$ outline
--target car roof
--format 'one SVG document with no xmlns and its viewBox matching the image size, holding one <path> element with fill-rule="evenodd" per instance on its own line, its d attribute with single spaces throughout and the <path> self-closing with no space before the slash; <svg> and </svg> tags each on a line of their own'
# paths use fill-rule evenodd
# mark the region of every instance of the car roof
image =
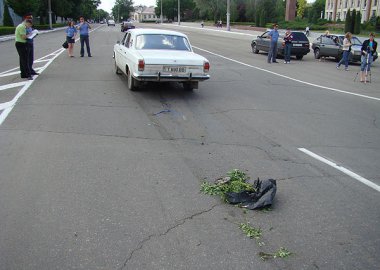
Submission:
<svg viewBox="0 0 380 270">
<path fill-rule="evenodd" d="M 180 36 L 187 37 L 186 35 L 180 32 L 168 30 L 155 29 L 143 28 L 139 28 L 137 29 L 133 29 L 129 30 L 129 32 L 136 35 L 143 34 L 158 34 L 171 35 L 175 35 Z"/>
</svg>

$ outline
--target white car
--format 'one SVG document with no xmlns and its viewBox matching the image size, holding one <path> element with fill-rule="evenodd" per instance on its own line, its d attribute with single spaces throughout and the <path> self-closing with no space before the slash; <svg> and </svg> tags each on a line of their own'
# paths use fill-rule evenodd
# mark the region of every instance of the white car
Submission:
<svg viewBox="0 0 380 270">
<path fill-rule="evenodd" d="M 118 74 L 126 73 L 128 81 L 128 89 L 135 90 L 141 83 L 146 81 L 155 82 L 173 81 L 182 83 L 186 90 L 190 90 L 197 89 L 199 81 L 203 81 L 210 78 L 209 72 L 210 66 L 209 61 L 204 57 L 193 52 L 191 45 L 186 35 L 182 33 L 174 31 L 154 29 L 131 29 L 126 32 L 121 42 L 117 42 L 114 47 L 115 71 Z"/>
<path fill-rule="evenodd" d="M 107 21 L 107 25 L 110 26 L 110 25 L 115 26 L 115 21 L 110 19 L 110 20 Z"/>
</svg>

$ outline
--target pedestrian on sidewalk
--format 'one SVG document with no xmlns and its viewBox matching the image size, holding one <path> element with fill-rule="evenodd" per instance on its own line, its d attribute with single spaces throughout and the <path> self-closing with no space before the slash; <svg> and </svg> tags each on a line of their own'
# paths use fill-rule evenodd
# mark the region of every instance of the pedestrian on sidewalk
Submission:
<svg viewBox="0 0 380 270">
<path fill-rule="evenodd" d="M 268 60 L 267 58 L 268 63 L 279 63 L 276 61 L 277 53 L 277 46 L 279 35 L 278 28 L 278 24 L 273 24 L 273 28 L 269 33 L 268 35 L 270 39 L 270 46 L 268 54 Z"/>
<path fill-rule="evenodd" d="M 342 58 L 337 65 L 336 67 L 338 70 L 340 66 L 343 62 L 345 65 L 345 70 L 348 71 L 349 53 L 350 55 L 351 49 L 351 42 L 352 34 L 349 32 L 347 32 L 343 41 L 343 49 L 342 47 L 343 52 L 343 56 Z"/>
<path fill-rule="evenodd" d="M 25 20 L 16 27 L 15 32 L 15 46 L 17 50 L 19 57 L 19 62 L 20 68 L 21 78 L 26 78 L 30 80 L 33 80 L 30 69 L 29 68 L 28 53 L 27 49 L 26 40 L 28 36 L 26 31 L 27 27 L 31 27 L 32 25 L 32 21 L 28 19 L 26 20 Z"/>
<path fill-rule="evenodd" d="M 84 44 L 86 44 L 86 46 L 88 57 L 92 57 L 90 50 L 89 39 L 89 29 L 91 29 L 91 27 L 88 22 L 87 23 L 82 15 L 80 18 L 80 22 L 77 26 L 77 30 L 81 31 L 80 32 L 80 44 L 81 42 L 80 56 L 83 57 L 84 55 Z"/>
<path fill-rule="evenodd" d="M 291 30 L 288 28 L 287 28 L 283 39 L 284 39 L 285 46 L 284 47 L 284 62 L 285 64 L 289 64 L 290 62 L 290 58 L 291 54 L 292 44 L 293 36 Z"/>
<path fill-rule="evenodd" d="M 69 57 L 74 57 L 73 52 L 77 30 L 75 26 L 73 21 L 70 21 L 68 24 L 68 28 L 67 26 L 65 33 L 66 31 L 66 38 L 68 45 L 68 53 Z"/>
</svg>

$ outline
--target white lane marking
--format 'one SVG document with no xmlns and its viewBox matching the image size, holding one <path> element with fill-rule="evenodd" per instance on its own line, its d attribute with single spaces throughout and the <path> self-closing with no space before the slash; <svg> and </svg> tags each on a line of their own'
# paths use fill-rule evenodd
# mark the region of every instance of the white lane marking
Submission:
<svg viewBox="0 0 380 270">
<path fill-rule="evenodd" d="M 0 125 L 2 124 L 11 111 L 12 111 L 18 100 L 29 88 L 33 83 L 38 76 L 34 76 L 34 80 L 27 81 L 20 91 L 17 94 L 11 101 L 0 104 L 0 110 L 3 110 L 1 114 L 0 115 Z M 54 56 L 42 67 L 40 69 L 41 74 L 64 50 L 63 48 L 56 51 Z M 59 52 L 60 53 L 56 53 L 57 52 Z"/>
<path fill-rule="evenodd" d="M 336 92 L 341 93 L 357 96 L 364 98 L 380 101 L 380 98 L 359 94 L 333 88 L 311 83 L 294 78 L 274 72 L 269 70 L 241 62 L 237 60 L 218 54 L 195 46 L 191 46 L 197 49 L 208 53 L 219 57 L 239 64 L 259 70 L 265 72 L 281 77 L 287 79 L 294 81 L 311 86 L 319 88 Z"/>
<path fill-rule="evenodd" d="M 22 82 L 21 82 L 9 84 L 1 86 L 0 87 L 0 91 L 7 90 L 7 89 L 19 87 L 24 85 L 28 82 L 26 81 Z"/>
<path fill-rule="evenodd" d="M 33 80 L 19 83 L 20 85 L 25 84 L 22 88 L 14 98 L 10 101 L 3 103 L 0 104 L 0 110 L 3 110 L 0 114 L 0 125 L 3 125 L 2 124 L 9 114 L 12 111 L 18 100 L 28 89 L 33 83 L 38 76 L 35 76 Z M 36 68 L 37 71 L 37 68 L 41 74 L 57 57 L 65 51 L 65 49 L 61 48 L 51 53 L 42 57 L 35 61 L 36 62 L 44 62 L 42 61 L 48 62 L 42 67 Z M 0 72 L 0 76 L 11 71 L 16 70 L 19 68 L 17 67 L 1 73 Z M 101 26 L 89 31 L 92 32 L 96 30 L 101 27 Z M 9 87 L 9 85 L 5 85 L 4 88 Z M 48 59 L 46 59 L 48 57 L 52 57 Z M 15 73 L 15 74 L 19 73 L 19 71 Z"/>
<path fill-rule="evenodd" d="M 6 71 L 0 73 L 0 75 L 3 74 L 13 71 L 19 69 L 19 67 L 15 67 L 17 68 L 13 68 Z"/>
<path fill-rule="evenodd" d="M 14 75 L 19 74 L 20 74 L 20 71 L 16 71 L 14 72 L 9 72 L 5 74 L 0 74 L 0 78 Z"/>
<path fill-rule="evenodd" d="M 300 151 L 330 166 L 342 172 L 355 179 L 379 192 L 380 192 L 380 186 L 355 173 L 347 169 L 346 168 L 335 163 L 312 152 L 304 148 L 298 148 Z"/>
</svg>

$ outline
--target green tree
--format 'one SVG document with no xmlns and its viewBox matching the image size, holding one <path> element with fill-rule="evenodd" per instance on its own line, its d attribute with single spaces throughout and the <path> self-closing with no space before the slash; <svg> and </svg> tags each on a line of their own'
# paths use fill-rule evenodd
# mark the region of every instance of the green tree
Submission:
<svg viewBox="0 0 380 270">
<path fill-rule="evenodd" d="M 128 18 L 130 17 L 130 13 L 134 11 L 133 5 L 133 1 L 131 0 L 116 0 L 115 3 L 114 7 L 112 9 L 112 14 L 115 19 L 115 20 L 120 21 L 122 16 L 123 18 Z"/>
<path fill-rule="evenodd" d="M 38 10 L 42 2 L 42 0 L 22 0 L 24 1 L 16 0 L 8 0 L 4 2 L 8 2 L 9 6 L 14 10 L 14 12 L 20 16 L 24 16 L 26 13 L 30 13 L 35 14 Z"/>
<path fill-rule="evenodd" d="M 353 33 L 356 34 L 360 34 L 361 30 L 361 15 L 360 11 L 357 11 L 355 21 L 354 29 Z"/>
<path fill-rule="evenodd" d="M 14 23 L 11 17 L 9 12 L 9 8 L 7 4 L 7 1 L 5 1 L 4 4 L 4 8 L 3 21 L 3 25 L 6 26 L 14 26 Z"/>
<path fill-rule="evenodd" d="M 355 8 L 352 12 L 351 17 L 351 21 L 350 28 L 349 32 L 354 33 L 354 29 L 356 20 L 356 10 Z"/>
<path fill-rule="evenodd" d="M 299 18 L 303 18 L 304 16 L 305 11 L 307 3 L 307 1 L 305 0 L 297 0 L 297 17 Z"/>
<path fill-rule="evenodd" d="M 351 24 L 351 13 L 350 9 L 348 9 L 345 20 L 345 23 L 344 32 L 350 32 Z"/>
</svg>

